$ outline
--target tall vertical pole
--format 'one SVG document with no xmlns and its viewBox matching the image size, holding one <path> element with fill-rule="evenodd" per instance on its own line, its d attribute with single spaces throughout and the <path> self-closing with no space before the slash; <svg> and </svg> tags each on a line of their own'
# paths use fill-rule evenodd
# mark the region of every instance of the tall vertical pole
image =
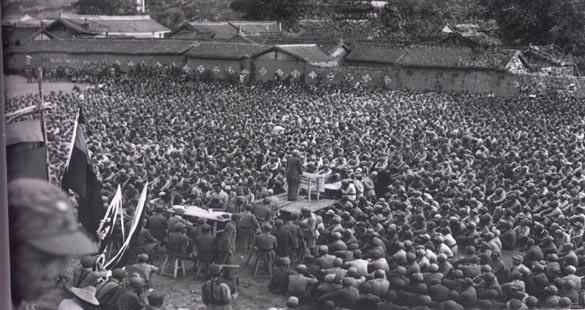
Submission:
<svg viewBox="0 0 585 310">
<path fill-rule="evenodd" d="M 40 111 L 41 115 L 41 125 L 43 133 L 43 138 L 44 144 L 46 148 L 46 170 L 47 176 L 49 183 L 51 180 L 50 169 L 49 146 L 45 118 L 45 114 L 44 109 Z M 39 99 L 37 107 L 39 109 L 42 107 L 43 103 L 42 80 L 43 80 L 43 71 L 42 67 L 38 67 L 37 70 L 38 83 Z"/>
</svg>

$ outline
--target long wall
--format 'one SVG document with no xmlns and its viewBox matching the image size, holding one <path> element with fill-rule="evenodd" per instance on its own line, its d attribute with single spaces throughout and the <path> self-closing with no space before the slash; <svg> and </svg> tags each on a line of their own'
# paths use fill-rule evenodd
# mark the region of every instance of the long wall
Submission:
<svg viewBox="0 0 585 310">
<path fill-rule="evenodd" d="M 369 87 L 383 87 L 389 89 L 409 89 L 427 91 L 464 92 L 477 93 L 492 93 L 504 96 L 512 96 L 518 94 L 523 88 L 526 79 L 512 74 L 494 70 L 478 69 L 449 69 L 405 67 L 396 66 L 386 67 L 345 67 L 325 68 L 311 66 L 300 60 L 288 57 L 268 54 L 252 59 L 243 60 L 231 59 L 206 59 L 176 55 L 75 54 L 70 53 L 34 53 L 32 60 L 32 66 L 42 65 L 49 67 L 65 66 L 70 67 L 82 67 L 91 63 L 104 63 L 113 64 L 117 62 L 124 72 L 130 62 L 137 64 L 143 61 L 152 66 L 157 63 L 170 65 L 174 63 L 182 68 L 186 63 L 195 74 L 199 67 L 208 70 L 213 78 L 224 79 L 233 76 L 237 77 L 243 69 L 247 69 L 254 80 L 259 81 L 269 81 L 275 79 L 275 73 L 281 70 L 283 74 L 282 78 L 291 77 L 291 80 L 312 85 L 342 85 L 353 86 L 357 85 Z M 7 66 L 9 70 L 23 71 L 25 64 L 25 53 L 13 53 L 7 55 Z M 298 74 L 298 78 L 292 77 Z"/>
<path fill-rule="evenodd" d="M 176 66 L 182 67 L 185 63 L 184 56 L 180 55 L 144 55 L 104 54 L 81 54 L 59 53 L 37 53 L 32 55 L 31 67 L 42 66 L 50 68 L 57 67 L 64 67 L 79 68 L 94 63 L 104 63 L 111 64 L 118 63 L 122 71 L 126 71 L 130 63 L 138 64 L 144 61 L 148 66 L 153 66 L 159 63 L 162 65 L 172 65 L 174 62 Z M 9 70 L 18 71 L 24 70 L 25 66 L 25 54 L 15 54 L 7 55 L 7 65 Z"/>
<path fill-rule="evenodd" d="M 306 70 L 305 80 L 307 84 L 336 85 L 342 85 L 355 86 L 358 82 L 360 86 L 377 87 L 383 87 L 389 89 L 409 89 L 427 91 L 464 92 L 477 93 L 493 93 L 505 96 L 512 96 L 518 94 L 520 90 L 515 75 L 493 70 L 481 70 L 463 69 L 457 70 L 401 67 L 375 68 L 344 67 L 340 68 L 317 68 L 311 67 Z"/>
</svg>

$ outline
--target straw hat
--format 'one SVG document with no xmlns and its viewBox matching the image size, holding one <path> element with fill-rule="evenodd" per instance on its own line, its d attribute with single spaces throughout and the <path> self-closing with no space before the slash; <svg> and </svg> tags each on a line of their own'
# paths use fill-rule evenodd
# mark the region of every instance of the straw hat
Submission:
<svg viewBox="0 0 585 310">
<path fill-rule="evenodd" d="M 92 286 L 86 286 L 88 287 L 81 288 L 77 288 L 75 287 L 71 288 L 71 292 L 78 298 L 84 301 L 94 305 L 99 305 L 99 302 L 95 296 L 96 292 L 96 288 Z"/>
</svg>

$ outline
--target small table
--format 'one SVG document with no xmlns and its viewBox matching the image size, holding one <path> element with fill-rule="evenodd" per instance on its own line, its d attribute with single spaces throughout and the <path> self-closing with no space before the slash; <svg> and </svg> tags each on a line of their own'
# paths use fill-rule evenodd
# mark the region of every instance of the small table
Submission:
<svg viewBox="0 0 585 310">
<path fill-rule="evenodd" d="M 231 213 L 219 211 L 215 211 L 210 209 L 208 210 L 195 206 L 184 206 L 176 205 L 172 208 L 181 207 L 185 209 L 184 216 L 189 216 L 193 217 L 202 218 L 213 221 L 213 228 L 212 235 L 216 237 L 217 231 L 218 233 L 217 226 L 218 222 L 228 223 L 231 219 Z"/>
</svg>

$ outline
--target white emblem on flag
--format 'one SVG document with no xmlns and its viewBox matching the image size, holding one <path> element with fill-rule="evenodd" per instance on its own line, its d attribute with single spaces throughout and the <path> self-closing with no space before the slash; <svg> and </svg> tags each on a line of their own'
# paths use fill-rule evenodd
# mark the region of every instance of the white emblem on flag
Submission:
<svg viewBox="0 0 585 310">
<path fill-rule="evenodd" d="M 234 69 L 232 67 L 228 67 L 227 70 L 227 71 L 229 74 L 233 74 L 234 73 Z"/>
<path fill-rule="evenodd" d="M 182 68 L 184 72 L 189 72 L 191 69 L 187 63 L 183 68 Z"/>
<path fill-rule="evenodd" d="M 384 79 L 385 84 L 390 84 L 392 82 L 392 78 L 389 76 L 385 76 Z"/>
<path fill-rule="evenodd" d="M 309 76 L 311 79 L 315 79 L 317 76 L 317 74 L 313 71 L 312 70 L 309 74 Z"/>
<path fill-rule="evenodd" d="M 249 70 L 245 69 L 243 69 L 240 74 L 243 75 L 248 75 L 250 73 Z"/>
<path fill-rule="evenodd" d="M 352 81 L 354 78 L 352 74 L 350 73 L 348 73 L 345 78 L 347 81 Z"/>
<path fill-rule="evenodd" d="M 283 76 L 284 75 L 284 71 L 279 68 L 280 69 L 277 69 L 275 73 L 279 76 Z"/>
<path fill-rule="evenodd" d="M 295 69 L 296 70 L 293 70 L 291 74 L 294 78 L 298 78 L 300 76 L 300 72 L 299 71 Z"/>
<path fill-rule="evenodd" d="M 367 74 L 363 76 L 362 79 L 365 83 L 367 83 L 373 79 L 368 75 L 370 74 Z"/>
<path fill-rule="evenodd" d="M 327 77 L 331 82 L 335 77 L 335 76 L 333 72 L 330 72 L 327 76 Z"/>
<path fill-rule="evenodd" d="M 266 75 L 267 71 L 264 67 L 262 67 L 259 72 L 261 75 L 262 76 Z"/>
<path fill-rule="evenodd" d="M 120 60 L 116 60 L 115 63 L 115 64 L 120 65 L 121 64 Z"/>
<path fill-rule="evenodd" d="M 201 66 L 198 66 L 197 70 L 199 73 L 203 73 L 205 71 L 205 67 L 203 65 L 199 65 Z"/>
<path fill-rule="evenodd" d="M 212 71 L 216 74 L 217 74 L 221 71 L 218 66 L 215 66 Z"/>
<path fill-rule="evenodd" d="M 128 62 L 128 66 L 132 67 L 133 66 L 135 65 L 133 61 L 131 60 L 132 61 Z"/>
</svg>

